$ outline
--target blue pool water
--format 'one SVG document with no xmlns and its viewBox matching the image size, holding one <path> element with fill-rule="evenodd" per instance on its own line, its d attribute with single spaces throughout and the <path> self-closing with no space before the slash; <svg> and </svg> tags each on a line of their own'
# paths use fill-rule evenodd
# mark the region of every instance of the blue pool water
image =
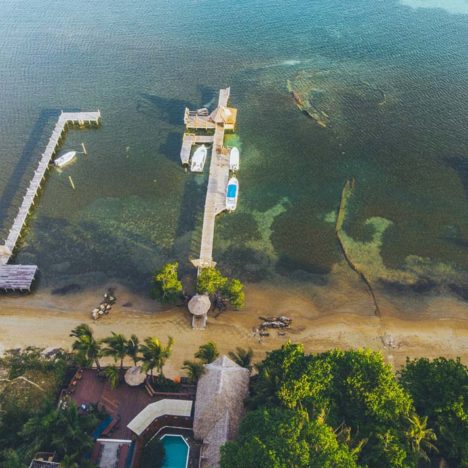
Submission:
<svg viewBox="0 0 468 468">
<path fill-rule="evenodd" d="M 230 185 L 228 185 L 227 196 L 231 198 L 235 198 L 237 189 L 236 186 L 237 185 L 232 184 Z"/>
<path fill-rule="evenodd" d="M 173 435 L 166 435 L 161 438 L 165 451 L 165 455 L 164 462 L 162 466 L 164 468 L 185 468 L 187 465 L 188 456 L 189 452 L 189 448 L 187 444 L 181 436 Z"/>
</svg>

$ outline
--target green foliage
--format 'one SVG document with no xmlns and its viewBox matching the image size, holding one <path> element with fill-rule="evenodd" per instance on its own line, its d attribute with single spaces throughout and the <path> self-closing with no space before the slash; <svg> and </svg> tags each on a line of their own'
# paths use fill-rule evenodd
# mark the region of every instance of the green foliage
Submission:
<svg viewBox="0 0 468 468">
<path fill-rule="evenodd" d="M 174 341 L 172 337 L 168 337 L 168 342 L 166 346 L 163 346 L 159 339 L 153 337 L 149 337 L 144 340 L 144 343 L 140 345 L 140 351 L 142 355 L 142 369 L 153 376 L 153 370 L 156 369 L 159 374 L 162 374 L 162 370 L 165 363 L 171 354 Z"/>
<path fill-rule="evenodd" d="M 75 337 L 76 339 L 72 345 L 72 348 L 75 353 L 77 359 L 81 366 L 89 366 L 93 364 L 96 364 L 97 369 L 100 370 L 99 358 L 101 355 L 101 347 L 98 341 L 94 337 L 93 331 L 89 325 L 82 323 L 73 329 L 70 334 L 71 337 Z"/>
<path fill-rule="evenodd" d="M 245 294 L 243 289 L 244 287 L 242 283 L 237 279 L 233 279 L 228 281 L 225 286 L 223 290 L 224 295 L 227 297 L 232 306 L 238 309 L 242 308 L 245 302 Z"/>
<path fill-rule="evenodd" d="M 121 374 L 118 369 L 114 366 L 109 366 L 104 369 L 104 371 L 105 375 L 108 380 L 110 384 L 112 389 L 115 389 L 118 385 L 120 381 L 120 378 Z"/>
<path fill-rule="evenodd" d="M 458 359 L 454 360 L 440 357 L 431 361 L 425 358 L 407 360 L 406 366 L 400 371 L 400 381 L 403 387 L 412 395 L 417 413 L 427 418 L 428 426 L 433 427 L 437 439 L 436 446 L 439 450 L 439 454 L 455 466 L 468 466 L 468 368 Z"/>
<path fill-rule="evenodd" d="M 127 354 L 132 360 L 134 365 L 136 366 L 139 360 L 139 340 L 137 336 L 133 334 L 130 338 L 127 343 Z"/>
<path fill-rule="evenodd" d="M 232 306 L 238 309 L 244 305 L 245 299 L 245 294 L 243 290 L 243 284 L 237 279 L 229 279 L 221 274 L 219 270 L 215 268 L 203 268 L 200 273 L 197 280 L 197 292 L 200 294 L 206 294 L 211 295 L 220 294 L 230 302 Z"/>
<path fill-rule="evenodd" d="M 199 359 L 202 363 L 207 364 L 213 362 L 219 355 L 216 344 L 210 341 L 205 344 L 200 346 L 198 351 L 194 354 L 195 358 Z"/>
<path fill-rule="evenodd" d="M 194 361 L 188 360 L 183 361 L 183 365 L 182 369 L 186 371 L 188 377 L 192 383 L 197 383 L 200 378 L 204 374 L 205 370 L 204 364 L 201 362 Z"/>
<path fill-rule="evenodd" d="M 319 419 L 311 420 L 306 412 L 301 410 L 295 411 L 282 408 L 265 408 L 250 412 L 242 422 L 237 440 L 226 444 L 222 449 L 221 467 L 226 468 L 233 468 L 241 466 L 247 468 L 267 467 L 276 468 L 291 467 L 332 468 L 336 467 L 345 468 L 356 467 L 357 453 L 351 450 L 347 445 L 339 442 L 333 430 Z"/>
<path fill-rule="evenodd" d="M 411 397 L 396 380 L 390 367 L 384 363 L 382 355 L 368 350 L 352 351 L 340 351 L 336 350 L 316 355 L 305 355 L 302 346 L 288 343 L 280 349 L 269 353 L 264 361 L 258 365 L 258 374 L 252 381 L 253 394 L 249 404 L 254 409 L 265 405 L 287 408 L 295 411 L 306 410 L 312 420 L 326 414 L 325 423 L 331 427 L 345 427 L 349 431 L 350 443 L 354 446 L 363 444 L 359 457 L 359 463 L 370 466 L 386 467 L 415 466 L 417 458 L 423 458 L 433 441 L 430 429 L 424 426 L 418 431 L 414 426 L 415 421 L 411 419 L 414 413 Z"/>
<path fill-rule="evenodd" d="M 164 392 L 178 392 L 180 388 L 180 383 L 176 383 L 171 379 L 165 377 L 165 376 L 161 374 L 156 376 L 152 379 L 153 386 L 157 391 Z"/>
<path fill-rule="evenodd" d="M 111 336 L 105 338 L 100 341 L 107 346 L 101 349 L 101 356 L 109 356 L 113 357 L 115 362 L 120 361 L 120 369 L 122 372 L 123 366 L 123 359 L 127 356 L 128 350 L 128 341 L 123 334 L 116 334 L 115 332 L 111 332 Z"/>
<path fill-rule="evenodd" d="M 154 293 L 157 298 L 164 302 L 174 302 L 181 297 L 183 290 L 182 284 L 178 276 L 178 269 L 179 265 L 178 262 L 174 262 L 165 264 L 160 271 L 157 272 L 154 277 Z"/>
<path fill-rule="evenodd" d="M 221 274 L 220 271 L 213 267 L 214 268 L 204 268 L 201 270 L 197 280 L 197 292 L 200 294 L 204 294 L 213 295 L 222 290 L 228 281 L 228 279 Z"/>
<path fill-rule="evenodd" d="M 250 371 L 252 370 L 252 366 L 253 350 L 250 348 L 246 349 L 239 347 L 237 347 L 235 352 L 229 352 L 228 355 L 232 360 L 240 366 L 246 368 Z"/>
<path fill-rule="evenodd" d="M 69 403 L 65 408 L 57 409 L 54 403 L 48 403 L 40 411 L 28 420 L 21 431 L 20 435 L 30 457 L 35 453 L 42 451 L 55 451 L 58 455 L 60 459 L 67 455 L 69 460 L 79 462 L 85 453 L 93 447 L 94 441 L 90 435 L 99 422 L 98 418 L 92 413 L 80 415 L 77 406 L 73 403 Z"/>
</svg>

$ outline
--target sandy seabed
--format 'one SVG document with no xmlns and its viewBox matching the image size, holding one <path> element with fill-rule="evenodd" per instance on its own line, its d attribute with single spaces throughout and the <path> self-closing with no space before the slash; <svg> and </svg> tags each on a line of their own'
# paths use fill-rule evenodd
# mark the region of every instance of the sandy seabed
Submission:
<svg viewBox="0 0 468 468">
<path fill-rule="evenodd" d="M 15 296 L 8 295 L 0 298 L 0 351 L 31 345 L 42 347 L 57 346 L 69 348 L 72 341 L 69 335 L 71 329 L 82 322 L 90 324 L 99 338 L 109 335 L 112 330 L 127 335 L 134 333 L 141 339 L 147 336 L 156 336 L 164 341 L 169 335 L 174 337 L 175 343 L 172 356 L 164 369 L 168 376 L 180 375 L 183 361 L 192 358 L 198 346 L 210 340 L 214 341 L 223 354 L 238 347 L 252 347 L 256 360 L 261 360 L 267 351 L 275 349 L 288 340 L 303 343 L 307 352 L 319 352 L 334 348 L 348 349 L 365 347 L 382 351 L 386 360 L 397 369 L 408 357 L 460 356 L 464 362 L 468 362 L 468 304 L 450 296 L 392 296 L 377 292 L 382 316 L 377 317 L 367 291 L 358 283 L 348 277 L 347 281 L 335 280 L 325 286 L 294 286 L 286 284 L 281 287 L 263 284 L 248 285 L 246 289 L 246 307 L 240 311 L 227 311 L 216 317 L 210 314 L 207 330 L 194 332 L 191 327 L 191 316 L 184 306 L 163 309 L 155 301 L 132 292 L 122 286 L 116 285 L 117 302 L 110 314 L 95 322 L 90 318 L 90 311 L 99 303 L 106 288 L 102 287 L 62 296 L 43 290 L 31 295 Z M 258 316 L 287 315 L 293 319 L 292 328 L 282 337 L 273 329 L 269 336 L 261 338 L 252 331 L 260 322 Z"/>
</svg>

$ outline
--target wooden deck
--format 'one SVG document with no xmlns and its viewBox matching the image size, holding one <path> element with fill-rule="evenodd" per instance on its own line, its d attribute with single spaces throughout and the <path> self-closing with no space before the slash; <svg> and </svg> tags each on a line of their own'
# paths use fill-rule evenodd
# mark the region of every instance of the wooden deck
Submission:
<svg viewBox="0 0 468 468">
<path fill-rule="evenodd" d="M 182 148 L 181 150 L 180 157 L 183 165 L 187 165 L 189 164 L 192 146 L 196 144 L 212 144 L 214 139 L 214 135 L 197 135 L 190 133 L 185 133 L 183 136 Z"/>
<path fill-rule="evenodd" d="M 185 109 L 184 120 L 187 129 L 206 130 L 210 128 L 214 129 L 214 134 L 208 136 L 189 133 L 184 134 L 181 153 L 181 162 L 188 165 L 192 144 L 209 142 L 203 139 L 210 139 L 212 146 L 207 193 L 205 203 L 201 242 L 200 258 L 191 261 L 198 268 L 212 267 L 216 265 L 212 257 L 216 215 L 225 210 L 225 203 L 226 189 L 229 178 L 229 160 L 227 153 L 223 147 L 225 131 L 234 129 L 237 117 L 237 109 L 227 107 L 230 94 L 230 88 L 220 90 L 217 108 L 210 115 L 198 115 L 197 111 L 191 112 Z"/>
<path fill-rule="evenodd" d="M 39 190 L 50 163 L 57 149 L 60 145 L 63 134 L 69 125 L 78 125 L 83 126 L 93 124 L 98 125 L 102 115 L 98 112 L 62 112 L 59 117 L 45 150 L 41 157 L 37 168 L 34 173 L 22 202 L 4 245 L 0 245 L 0 265 L 6 265 L 10 259 L 12 255 L 32 206 Z M 0 275 L 0 289 L 12 289 L 7 285 L 11 282 L 8 278 L 8 273 L 15 274 L 13 269 L 3 269 L 3 273 L 6 277 Z M 20 289 L 30 289 L 30 283 L 29 287 Z"/>
</svg>

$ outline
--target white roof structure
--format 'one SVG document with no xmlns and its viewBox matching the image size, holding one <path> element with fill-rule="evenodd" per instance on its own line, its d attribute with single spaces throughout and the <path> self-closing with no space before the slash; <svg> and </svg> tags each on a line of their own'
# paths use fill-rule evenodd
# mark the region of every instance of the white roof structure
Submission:
<svg viewBox="0 0 468 468">
<path fill-rule="evenodd" d="M 201 454 L 201 467 L 219 467 L 220 455 L 220 447 L 227 441 L 232 439 L 236 436 L 240 422 L 244 414 L 244 400 L 248 395 L 250 374 L 248 370 L 240 366 L 224 355 L 211 363 L 206 365 L 204 374 L 198 382 L 196 397 L 194 423 L 194 432 L 195 438 L 202 440 L 203 444 Z"/>
<path fill-rule="evenodd" d="M 126 426 L 138 436 L 144 432 L 156 418 L 167 415 L 172 416 L 190 417 L 192 409 L 193 400 L 164 399 L 148 405 Z"/>
</svg>

